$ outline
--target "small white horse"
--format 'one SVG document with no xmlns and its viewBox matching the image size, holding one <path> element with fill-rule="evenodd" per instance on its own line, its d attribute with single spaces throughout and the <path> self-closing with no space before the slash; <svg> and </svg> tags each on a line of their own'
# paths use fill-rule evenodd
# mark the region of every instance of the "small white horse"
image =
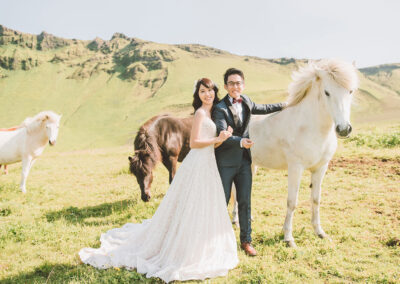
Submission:
<svg viewBox="0 0 400 284">
<path fill-rule="evenodd" d="M 26 118 L 22 124 L 12 131 L 0 131 L 0 164 L 10 164 L 22 161 L 22 170 L 20 188 L 23 193 L 26 193 L 26 180 L 30 170 L 37 157 L 41 155 L 47 143 L 54 145 L 58 136 L 59 124 L 61 116 L 51 111 L 44 111 L 31 118 Z"/>
<path fill-rule="evenodd" d="M 315 232 L 321 238 L 327 237 L 320 224 L 319 206 L 320 202 L 321 184 L 329 163 L 336 150 L 337 144 L 337 137 L 347 137 L 352 130 L 350 122 L 350 114 L 352 95 L 358 87 L 358 76 L 354 66 L 342 61 L 329 59 L 311 63 L 292 74 L 293 81 L 289 86 L 288 107 L 280 112 L 264 116 L 254 116 L 250 122 L 249 129 L 250 138 L 254 143 L 251 149 L 253 165 L 276 169 L 288 169 L 288 188 L 287 211 L 285 222 L 283 228 L 285 242 L 292 247 L 296 246 L 292 233 L 292 217 L 297 204 L 298 193 L 302 172 L 307 169 L 311 171 L 311 193 L 312 215 L 311 221 Z M 232 214 L 236 217 L 236 211 Z"/>
</svg>

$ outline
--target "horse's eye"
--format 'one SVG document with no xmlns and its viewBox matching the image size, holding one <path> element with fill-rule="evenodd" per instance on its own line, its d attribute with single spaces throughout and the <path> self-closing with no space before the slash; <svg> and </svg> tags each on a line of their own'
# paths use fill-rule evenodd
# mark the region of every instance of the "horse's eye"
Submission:
<svg viewBox="0 0 400 284">
<path fill-rule="evenodd" d="M 354 93 L 353 92 L 353 90 L 350 90 L 350 94 Z"/>
<path fill-rule="evenodd" d="M 325 90 L 325 95 L 329 97 L 330 95 L 330 93 L 329 92 Z"/>
</svg>

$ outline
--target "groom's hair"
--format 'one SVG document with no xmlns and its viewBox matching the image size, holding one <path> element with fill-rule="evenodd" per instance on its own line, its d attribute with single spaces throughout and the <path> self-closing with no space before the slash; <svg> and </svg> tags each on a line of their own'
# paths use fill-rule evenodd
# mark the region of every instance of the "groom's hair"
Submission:
<svg viewBox="0 0 400 284">
<path fill-rule="evenodd" d="M 244 75 L 242 71 L 238 69 L 234 68 L 230 68 L 228 69 L 227 69 L 224 75 L 224 84 L 227 85 L 227 81 L 229 76 L 235 74 L 239 75 L 239 77 L 240 75 L 243 81 L 244 79 Z"/>
</svg>

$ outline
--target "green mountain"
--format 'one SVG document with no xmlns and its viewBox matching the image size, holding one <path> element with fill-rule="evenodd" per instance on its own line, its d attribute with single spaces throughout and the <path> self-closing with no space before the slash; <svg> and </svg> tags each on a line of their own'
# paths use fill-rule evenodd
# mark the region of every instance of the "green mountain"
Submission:
<svg viewBox="0 0 400 284">
<path fill-rule="evenodd" d="M 53 110 L 63 115 L 58 145 L 57 149 L 66 150 L 111 146 L 129 143 L 140 125 L 149 118 L 159 113 L 173 113 L 180 116 L 188 115 L 191 111 L 192 92 L 194 81 L 202 77 L 209 77 L 223 87 L 222 75 L 227 68 L 234 67 L 242 69 L 246 76 L 246 93 L 259 103 L 275 102 L 284 100 L 292 71 L 306 60 L 288 59 L 265 59 L 254 57 L 236 55 L 210 47 L 193 44 L 175 45 L 161 44 L 128 37 L 120 33 L 115 33 L 110 40 L 95 39 L 91 41 L 60 38 L 44 32 L 38 35 L 27 34 L 12 30 L 0 25 L 0 127 L 7 127 L 20 123 L 25 117 L 34 115 L 43 110 Z M 400 78 L 396 77 L 395 82 L 385 82 L 374 75 L 366 74 L 362 68 L 360 90 L 353 113 L 356 120 L 375 119 L 393 119 L 387 116 L 389 109 L 400 110 L 400 97 L 396 86 L 400 86 Z M 220 97 L 224 96 L 224 91 L 221 87 Z"/>
</svg>

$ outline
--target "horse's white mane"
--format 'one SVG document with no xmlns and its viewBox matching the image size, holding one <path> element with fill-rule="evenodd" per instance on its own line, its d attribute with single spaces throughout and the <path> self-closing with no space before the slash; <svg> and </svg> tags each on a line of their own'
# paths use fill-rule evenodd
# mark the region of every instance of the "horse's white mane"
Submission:
<svg viewBox="0 0 400 284">
<path fill-rule="evenodd" d="M 27 128 L 27 131 L 30 132 L 35 130 L 40 126 L 42 125 L 42 122 L 47 120 L 51 122 L 56 122 L 59 120 L 60 116 L 57 114 L 51 111 L 43 111 L 32 117 L 28 117 L 17 127 L 20 128 Z"/>
<path fill-rule="evenodd" d="M 288 90 L 289 94 L 288 99 L 288 106 L 295 106 L 305 98 L 313 83 L 320 80 L 319 72 L 322 70 L 327 72 L 335 82 L 344 88 L 349 90 L 356 90 L 358 87 L 358 78 L 356 69 L 353 65 L 343 61 L 335 59 L 324 59 L 314 62 L 309 62 L 307 66 L 300 67 L 298 71 L 293 71 L 292 76 L 293 81 L 290 84 Z"/>
</svg>

